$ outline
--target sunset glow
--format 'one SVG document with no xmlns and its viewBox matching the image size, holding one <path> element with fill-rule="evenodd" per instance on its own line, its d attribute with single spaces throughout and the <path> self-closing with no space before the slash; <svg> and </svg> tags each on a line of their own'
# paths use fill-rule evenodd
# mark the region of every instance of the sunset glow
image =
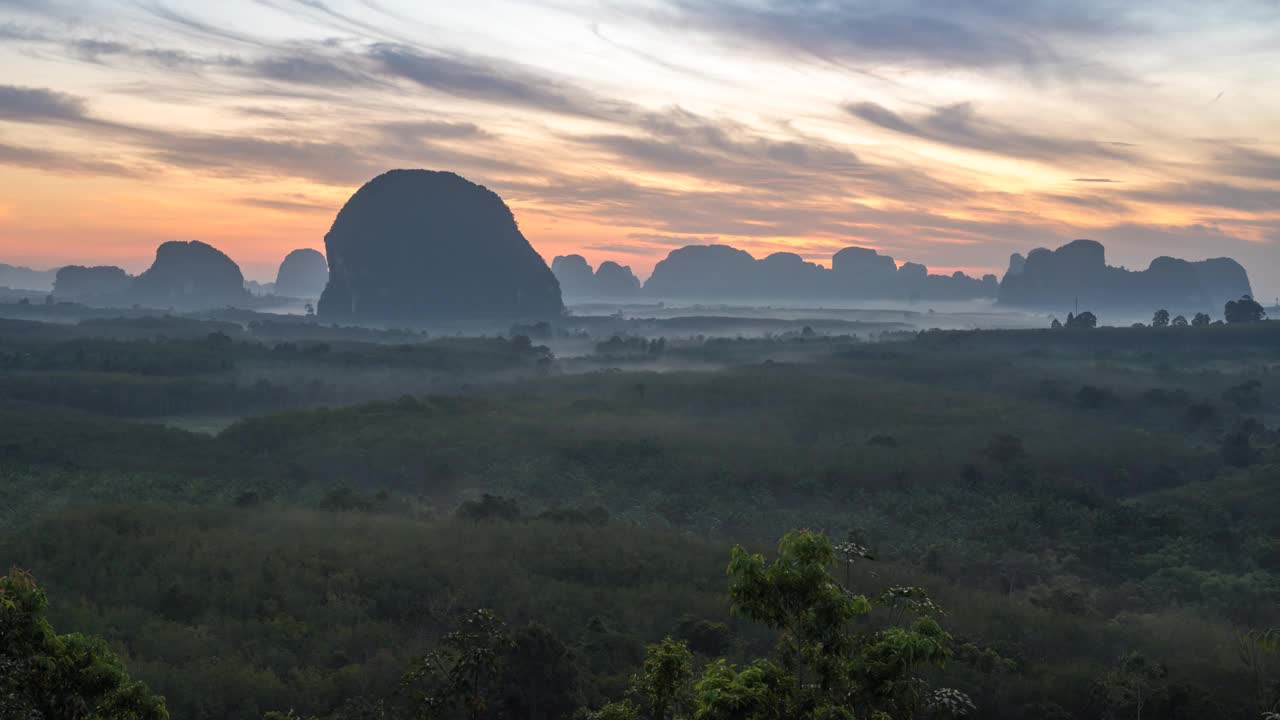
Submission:
<svg viewBox="0 0 1280 720">
<path fill-rule="evenodd" d="M 293 248 L 317 247 L 345 198 L 371 177 L 396 166 L 451 170 L 497 191 L 511 206 L 525 234 L 544 258 L 572 252 L 631 265 L 642 277 L 675 246 L 711 242 L 731 244 L 759 256 L 785 249 L 826 265 L 839 248 L 859 244 L 939 271 L 1002 272 L 1010 254 L 1088 236 L 1107 245 L 1111 264 L 1144 267 L 1155 256 L 1235 257 L 1248 268 L 1260 295 L 1280 293 L 1280 5 L 1260 0 L 1215 4 L 1082 2 L 879 3 L 771 0 L 620 0 L 616 2 L 474 0 L 465 4 L 395 0 L 115 0 L 0 0 L 0 262 L 48 267 L 76 261 L 145 269 L 158 243 L 171 239 L 201 239 L 226 251 L 254 279 L 271 280 L 281 258 Z"/>
</svg>

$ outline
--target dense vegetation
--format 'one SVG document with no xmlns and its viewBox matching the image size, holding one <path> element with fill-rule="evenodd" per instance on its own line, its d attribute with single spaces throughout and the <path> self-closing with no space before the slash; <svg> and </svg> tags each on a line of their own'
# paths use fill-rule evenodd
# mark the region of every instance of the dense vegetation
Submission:
<svg viewBox="0 0 1280 720">
<path fill-rule="evenodd" d="M 100 636 L 182 718 L 257 718 L 268 712 L 339 718 L 401 716 L 432 704 L 429 717 L 565 717 L 584 707 L 605 717 L 874 717 L 927 717 L 976 705 L 978 717 L 1257 717 L 1280 699 L 1268 628 L 1280 625 L 1280 473 L 1279 323 L 905 333 L 877 338 L 825 333 L 799 321 L 753 338 L 603 336 L 528 327 L 509 338 L 428 337 L 250 318 L 100 318 L 74 325 L 0 320 L 0 567 L 24 567 L 49 591 L 54 625 Z M 815 640 L 741 592 L 743 578 L 768 576 L 773 560 L 749 560 L 795 527 L 819 532 L 787 536 L 780 558 L 809 543 L 811 577 L 826 576 L 858 603 L 837 637 Z M 448 695 L 419 662 L 477 633 L 493 638 L 492 692 Z M 872 649 L 895 627 L 903 644 L 935 648 L 908 674 L 870 674 Z M 681 699 L 657 708 L 647 673 L 676 668 Z M 741 544 L 728 590 L 723 575 L 730 545 Z M 558 690 L 528 706 L 532 686 Z M 884 588 L 924 588 L 898 598 Z M 743 699 L 727 709 L 712 697 Z M 587 355 L 556 359 L 568 347 Z"/>
<path fill-rule="evenodd" d="M 29 574 L 16 571 L 6 576 L 0 576 L 0 718 L 91 718 L 103 720 L 168 720 L 165 702 L 142 683 L 131 678 L 116 655 L 109 650 L 101 639 L 77 634 L 58 635 L 46 619 L 47 598 Z"/>
</svg>

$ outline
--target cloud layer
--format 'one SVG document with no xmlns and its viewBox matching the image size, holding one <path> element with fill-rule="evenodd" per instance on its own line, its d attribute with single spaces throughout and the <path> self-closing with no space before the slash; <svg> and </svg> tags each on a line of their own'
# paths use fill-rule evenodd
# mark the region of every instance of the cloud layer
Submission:
<svg viewBox="0 0 1280 720">
<path fill-rule="evenodd" d="M 1135 265 L 1174 246 L 1184 256 L 1238 255 L 1262 276 L 1259 286 L 1280 288 L 1280 102 L 1280 84 L 1264 71 L 1280 59 L 1280 8 L 1265 0 L 1241 0 L 1216 13 L 1193 4 L 984 0 L 974 2 L 827 0 L 624 0 L 604 6 L 483 0 L 465 6 L 311 0 L 229 0 L 225 3 L 0 0 L 0 56 L 10 72 L 0 84 L 0 175 L 12 200 L 0 205 L 0 253 L 27 247 L 44 232 L 49 264 L 77 255 L 75 240 L 94 228 L 74 224 L 55 187 L 91 187 L 103 235 L 155 235 L 240 237 L 262 263 L 299 242 L 317 246 L 326 220 L 354 187 L 389 167 L 418 166 L 456 170 L 503 193 L 544 255 L 583 249 L 595 263 L 614 255 L 644 270 L 675 245 L 717 239 L 762 253 L 786 249 L 820 261 L 845 244 L 862 244 L 937 266 L 999 271 L 1008 253 L 1088 235 L 1111 242 L 1111 256 Z M 118 196 L 144 207 L 173 201 L 178 192 L 193 226 L 154 227 L 171 216 L 121 211 Z M 258 241 L 264 226 L 289 240 Z M 1196 29 L 1196 45 L 1182 45 L 1188 28 Z"/>
</svg>

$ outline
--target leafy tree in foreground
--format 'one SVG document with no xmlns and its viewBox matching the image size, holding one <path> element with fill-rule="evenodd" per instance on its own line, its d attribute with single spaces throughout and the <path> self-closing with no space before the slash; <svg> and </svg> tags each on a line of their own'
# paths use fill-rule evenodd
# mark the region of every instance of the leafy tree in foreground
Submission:
<svg viewBox="0 0 1280 720">
<path fill-rule="evenodd" d="M 38 718 L 50 720 L 168 720 L 164 699 L 151 692 L 143 683 L 131 679 L 118 657 L 100 639 L 77 634 L 57 635 L 46 619 L 47 598 L 30 575 L 19 571 L 0 577 L 0 720 L 26 720 Z"/>
<path fill-rule="evenodd" d="M 953 689 L 931 689 L 923 676 L 928 668 L 940 667 L 951 657 L 951 639 L 934 617 L 941 612 L 920 588 L 900 587 L 886 589 L 873 601 L 842 586 L 830 572 L 837 554 L 827 537 L 807 531 L 795 531 L 783 538 L 773 562 L 735 546 L 728 569 L 733 612 L 766 625 L 779 634 L 774 654 L 739 668 L 722 659 L 712 661 L 694 681 L 686 647 L 670 639 L 650 647 L 642 672 L 633 679 L 632 692 L 641 702 L 613 703 L 587 716 L 594 720 L 618 720 L 684 718 L 699 720 L 836 720 L 963 715 L 975 709 L 967 696 Z M 858 632 L 854 625 L 864 626 L 876 607 L 885 609 L 889 624 L 876 631 Z M 693 708 L 690 715 L 680 712 L 686 706 Z"/>
<path fill-rule="evenodd" d="M 403 679 L 412 698 L 416 717 L 427 720 L 444 716 L 460 705 L 467 720 L 476 720 L 485 717 L 498 675 L 500 655 L 510 647 L 511 642 L 493 611 L 480 608 L 467 615 L 458 629 L 444 636 L 439 647 L 413 663 Z"/>
<path fill-rule="evenodd" d="M 1152 322 L 1152 327 L 1167 327 L 1170 323 L 1170 314 L 1168 310 L 1163 308 L 1156 311 L 1154 314 Z"/>
</svg>

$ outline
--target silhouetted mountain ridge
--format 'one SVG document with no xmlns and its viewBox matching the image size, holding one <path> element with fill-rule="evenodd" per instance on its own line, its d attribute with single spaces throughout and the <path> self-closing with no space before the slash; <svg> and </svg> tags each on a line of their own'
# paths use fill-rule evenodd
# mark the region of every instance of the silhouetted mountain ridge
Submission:
<svg viewBox="0 0 1280 720">
<path fill-rule="evenodd" d="M 1252 293 L 1247 271 L 1231 258 L 1216 258 L 1195 262 L 1164 256 L 1154 259 L 1145 271 L 1132 271 L 1107 265 L 1104 246 L 1096 241 L 1080 239 L 1053 250 L 1038 247 L 1024 257 L 1015 253 L 1000 288 L 999 299 L 1000 304 L 1038 309 L 1062 309 L 1072 307 L 1078 302 L 1081 307 L 1144 311 L 1159 307 L 1179 312 L 1199 311 L 1220 312 L 1226 302 Z"/>
<path fill-rule="evenodd" d="M 96 298 L 107 298 L 127 292 L 134 280 L 124 269 L 113 266 L 97 266 L 89 267 L 77 265 L 68 265 L 57 270 L 52 293 L 60 300 L 82 300 Z"/>
<path fill-rule="evenodd" d="M 979 280 L 957 273 L 950 275 L 929 275 L 926 266 L 906 262 L 900 269 L 894 259 L 869 248 L 853 247 L 842 249 L 833 256 L 831 270 L 792 252 L 777 252 L 758 260 L 747 252 L 727 245 L 690 245 L 673 250 L 659 263 L 638 294 L 648 298 L 717 301 L 833 300 L 844 299 L 883 300 L 966 300 L 995 297 L 998 285 L 994 275 Z M 580 255 L 558 257 L 555 269 L 568 296 L 623 297 L 603 292 L 605 285 L 594 285 L 589 265 Z M 580 287 L 595 287 L 594 294 L 575 292 Z M 595 276 L 600 276 L 611 263 L 605 261 Z M 637 294 L 630 289 L 626 297 Z"/>
<path fill-rule="evenodd" d="M 566 298 L 585 299 L 625 299 L 638 296 L 642 285 L 630 268 L 613 261 L 604 261 L 595 271 L 582 255 L 575 254 L 554 257 L 551 268 L 560 284 L 562 293 Z"/>
<path fill-rule="evenodd" d="M 29 267 L 12 265 L 0 263 L 0 287 L 4 287 L 17 290 L 48 291 L 52 288 L 55 276 L 57 270 L 36 270 Z"/>
</svg>

